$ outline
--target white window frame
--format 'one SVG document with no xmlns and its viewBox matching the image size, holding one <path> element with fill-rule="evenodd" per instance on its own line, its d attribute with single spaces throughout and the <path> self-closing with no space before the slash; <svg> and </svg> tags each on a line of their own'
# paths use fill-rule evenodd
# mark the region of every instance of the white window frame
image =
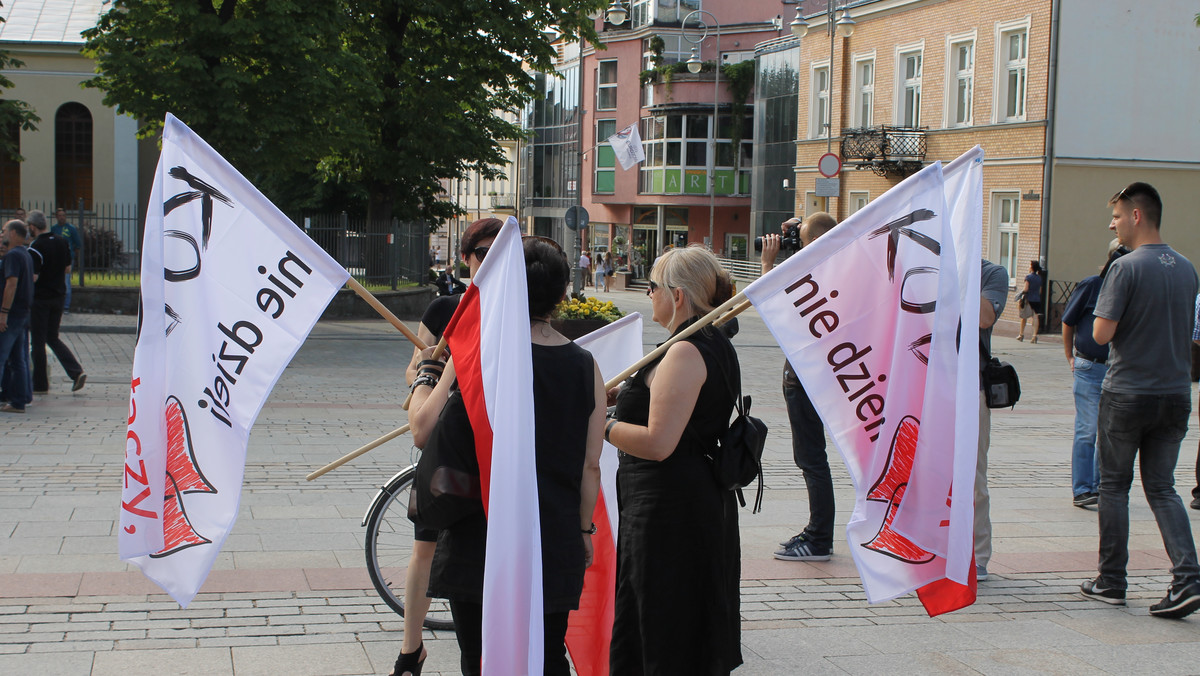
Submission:
<svg viewBox="0 0 1200 676">
<path fill-rule="evenodd" d="M 946 37 L 946 66 L 943 128 L 957 128 L 973 126 L 975 118 L 975 74 L 978 55 L 978 43 L 976 31 Z M 959 81 L 964 78 L 968 80 L 970 92 L 966 121 L 957 122 L 958 104 L 958 89 Z M 970 68 L 964 71 L 958 70 L 958 49 L 966 43 L 971 45 L 972 55 Z"/>
<path fill-rule="evenodd" d="M 848 197 L 848 213 L 852 215 L 866 206 L 870 201 L 870 195 L 868 191 L 850 191 Z"/>
<path fill-rule="evenodd" d="M 995 55 L 993 89 L 995 94 L 992 118 L 993 123 L 1026 121 L 1028 113 L 1028 52 L 1031 17 L 1027 15 L 1021 19 L 995 23 L 994 38 L 995 42 L 994 57 Z M 1023 103 L 1022 109 L 1018 115 L 1009 116 L 1007 112 L 1009 104 L 1008 87 L 1008 77 L 1010 66 L 1023 70 L 1020 95 Z M 1022 31 L 1025 35 L 1026 57 L 1010 64 L 1008 56 L 1008 37 Z"/>
<path fill-rule="evenodd" d="M 1021 203 L 1021 193 L 1019 189 L 1004 189 L 990 191 L 989 248 L 989 259 L 1005 268 L 1009 272 L 1010 288 L 1015 285 L 1020 265 L 1019 248 L 1019 234 Z M 1016 209 L 1014 222 L 1010 211 L 1010 222 L 1002 222 L 1002 209 L 1004 200 L 1011 200 Z M 1002 240 L 1011 238 L 1009 259 L 1006 266 L 1001 257 Z"/>
<path fill-rule="evenodd" d="M 605 59 L 597 62 L 596 75 L 596 109 L 605 111 L 616 110 L 618 106 L 617 95 L 617 85 L 619 77 L 619 64 L 617 59 Z M 606 64 L 614 64 L 616 72 L 612 82 L 606 83 L 601 81 L 601 75 Z M 611 107 L 602 107 L 601 101 L 603 92 L 609 89 L 614 90 L 613 99 Z"/>
<path fill-rule="evenodd" d="M 875 52 L 871 50 L 870 54 L 855 55 L 853 59 L 853 85 L 854 99 L 852 104 L 851 115 L 853 127 L 870 127 L 873 123 L 875 108 L 875 86 L 878 76 Z M 867 63 L 871 64 L 872 77 L 870 84 L 864 84 L 861 72 L 861 66 Z M 863 98 L 864 94 L 871 96 L 867 114 L 863 116 Z"/>
<path fill-rule="evenodd" d="M 812 62 L 810 69 L 809 124 L 809 139 L 825 138 L 831 132 L 831 124 L 825 127 L 825 123 L 831 123 L 831 91 L 832 85 L 829 60 L 818 62 Z M 820 83 L 819 76 L 823 71 L 826 87 L 823 94 L 819 87 Z M 826 117 L 822 120 L 821 111 L 821 105 L 823 99 Z"/>
<path fill-rule="evenodd" d="M 895 88 L 894 123 L 898 126 L 910 126 L 914 128 L 920 127 L 922 122 L 921 103 L 923 96 L 923 82 L 925 44 L 923 40 L 916 43 L 897 46 L 896 51 L 896 65 L 895 69 L 896 77 Z M 910 82 L 906 78 L 906 59 L 916 53 L 920 58 L 920 74 L 914 80 L 917 94 L 914 119 L 910 125 L 905 119 L 905 97 Z"/>
</svg>

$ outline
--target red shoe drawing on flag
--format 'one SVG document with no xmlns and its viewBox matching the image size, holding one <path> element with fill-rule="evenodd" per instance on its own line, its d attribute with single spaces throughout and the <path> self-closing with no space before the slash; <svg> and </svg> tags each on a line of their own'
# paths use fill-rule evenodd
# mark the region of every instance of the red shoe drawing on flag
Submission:
<svg viewBox="0 0 1200 676">
<path fill-rule="evenodd" d="M 914 416 L 905 416 L 897 428 L 883 472 L 867 494 L 867 500 L 889 503 L 885 517 L 877 534 L 868 542 L 862 543 L 863 547 L 905 562 L 916 564 L 927 563 L 935 558 L 934 554 L 926 551 L 892 529 L 891 525 L 905 491 L 912 470 L 919 431 L 919 422 Z"/>
<path fill-rule="evenodd" d="M 196 461 L 185 411 L 180 401 L 175 396 L 168 396 L 165 406 L 167 441 L 167 451 L 163 517 L 164 545 L 162 550 L 149 556 L 153 558 L 161 558 L 190 547 L 203 544 L 210 544 L 211 540 L 197 533 L 188 519 L 181 495 L 191 493 L 217 493 L 216 489 L 204 476 Z"/>
</svg>

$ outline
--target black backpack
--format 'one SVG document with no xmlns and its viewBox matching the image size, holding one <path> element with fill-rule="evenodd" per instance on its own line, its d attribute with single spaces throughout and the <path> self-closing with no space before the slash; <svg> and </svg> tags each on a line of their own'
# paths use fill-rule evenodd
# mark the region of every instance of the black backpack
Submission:
<svg viewBox="0 0 1200 676">
<path fill-rule="evenodd" d="M 768 430 L 762 420 L 749 415 L 751 404 L 751 396 L 741 396 L 740 381 L 736 390 L 728 372 L 723 368 L 723 374 L 731 392 L 735 392 L 735 408 L 737 415 L 730 423 L 728 429 L 719 438 L 717 446 L 708 456 L 711 460 L 715 479 L 722 489 L 735 491 L 740 505 L 744 508 L 747 504 L 741 489 L 751 484 L 757 476 L 758 484 L 755 502 L 752 513 L 760 512 L 763 497 L 764 485 L 761 462 Z"/>
</svg>

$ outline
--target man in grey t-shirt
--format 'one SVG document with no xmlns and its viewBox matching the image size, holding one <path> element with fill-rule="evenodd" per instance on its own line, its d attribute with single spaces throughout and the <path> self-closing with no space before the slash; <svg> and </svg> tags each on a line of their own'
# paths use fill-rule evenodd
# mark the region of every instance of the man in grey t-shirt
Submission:
<svg viewBox="0 0 1200 676">
<path fill-rule="evenodd" d="M 979 333 L 980 367 L 980 397 L 976 476 L 974 484 L 974 537 L 973 542 L 977 580 L 982 581 L 988 578 L 987 565 L 992 554 L 992 528 L 990 518 L 990 496 L 987 484 L 988 453 L 990 446 L 990 410 L 987 406 L 982 389 L 982 373 L 991 353 L 991 340 L 994 325 L 1004 310 L 1009 290 L 1009 277 L 1006 269 L 985 259 L 981 261 L 981 299 Z"/>
<path fill-rule="evenodd" d="M 1166 597 L 1150 608 L 1151 615 L 1179 619 L 1200 608 L 1200 569 L 1187 513 L 1173 483 L 1181 441 L 1186 434 L 1190 412 L 1190 346 L 1194 322 L 1193 309 L 1199 281 L 1191 263 L 1164 243 L 1160 235 L 1161 199 L 1154 187 L 1140 182 L 1131 184 L 1111 198 L 1112 218 L 1111 226 L 1121 243 L 1134 251 L 1113 263 L 1102 284 L 1094 315 L 1093 335 L 1097 345 L 1111 344 L 1100 400 L 1097 445 L 1100 468 L 1099 527 L 1099 576 L 1080 585 L 1083 595 L 1118 606 L 1125 603 L 1129 529 L 1128 503 L 1136 456 L 1141 452 L 1140 467 L 1145 496 L 1154 514 L 1172 565 L 1173 580 Z"/>
</svg>

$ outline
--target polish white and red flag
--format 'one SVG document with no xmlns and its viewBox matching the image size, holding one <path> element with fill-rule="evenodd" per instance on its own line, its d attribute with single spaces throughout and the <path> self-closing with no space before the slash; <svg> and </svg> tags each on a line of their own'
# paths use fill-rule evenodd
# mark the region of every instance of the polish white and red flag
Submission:
<svg viewBox="0 0 1200 676">
<path fill-rule="evenodd" d="M 609 654 L 615 610 L 616 564 L 616 535 L 618 531 L 618 512 L 616 498 L 617 449 L 606 441 L 601 456 L 601 489 L 593 517 L 597 531 L 592 538 L 594 552 L 592 565 L 587 570 L 578 610 L 570 613 L 566 643 L 578 676 L 606 676 L 610 673 Z M 593 355 L 606 383 L 643 357 L 643 322 L 640 313 L 632 313 L 574 341 Z"/>
<path fill-rule="evenodd" d="M 973 604 L 976 587 L 972 554 L 973 488 L 978 436 L 979 377 L 977 341 L 982 213 L 982 151 L 978 146 L 945 167 L 935 162 L 885 193 L 744 290 L 791 362 L 842 456 L 855 487 L 855 507 L 847 527 L 847 541 L 871 604 L 889 600 L 916 590 L 931 616 Z"/>
<path fill-rule="evenodd" d="M 186 607 L 204 582 L 237 516 L 250 430 L 274 385 L 337 290 L 347 281 L 349 275 L 202 139 L 168 113 L 145 224 L 141 268 L 141 304 L 132 375 L 118 541 L 120 558 L 133 564 Z"/>
<path fill-rule="evenodd" d="M 474 435 L 488 531 L 483 590 L 482 669 L 484 674 L 543 674 L 543 600 L 541 543 L 535 449 L 532 356 L 524 255 L 519 227 L 515 219 L 508 217 L 443 334 L 454 357 L 455 372 Z"/>
</svg>

